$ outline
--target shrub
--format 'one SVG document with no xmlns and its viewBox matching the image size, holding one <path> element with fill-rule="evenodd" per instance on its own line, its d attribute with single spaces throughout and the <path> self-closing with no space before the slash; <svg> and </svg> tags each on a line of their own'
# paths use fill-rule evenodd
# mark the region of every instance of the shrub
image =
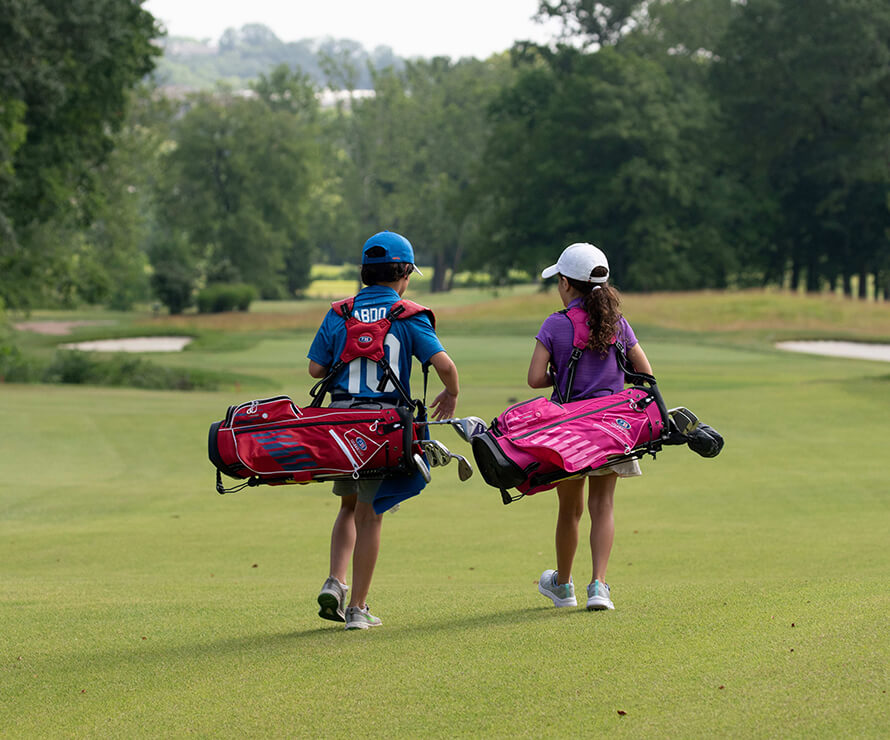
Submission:
<svg viewBox="0 0 890 740">
<path fill-rule="evenodd" d="M 39 380 L 48 383 L 64 383 L 165 390 L 213 390 L 219 388 L 219 377 L 213 373 L 197 370 L 165 367 L 136 356 L 124 353 L 115 354 L 106 359 L 99 359 L 94 354 L 73 350 L 58 350 Z"/>
<path fill-rule="evenodd" d="M 84 352 L 73 350 L 60 350 L 55 353 L 52 360 L 43 373 L 43 381 L 49 383 L 61 383 L 80 384 L 89 382 L 94 363 L 90 355 Z"/>
<path fill-rule="evenodd" d="M 197 300 L 198 309 L 200 313 L 216 313 L 235 310 L 244 311 L 248 310 L 251 302 L 256 299 L 256 291 L 251 285 L 243 284 L 231 284 L 217 283 L 209 285 L 198 293 Z"/>
<path fill-rule="evenodd" d="M 26 383 L 35 379 L 40 373 L 33 360 L 27 358 L 13 343 L 0 340 L 0 382 Z"/>
</svg>

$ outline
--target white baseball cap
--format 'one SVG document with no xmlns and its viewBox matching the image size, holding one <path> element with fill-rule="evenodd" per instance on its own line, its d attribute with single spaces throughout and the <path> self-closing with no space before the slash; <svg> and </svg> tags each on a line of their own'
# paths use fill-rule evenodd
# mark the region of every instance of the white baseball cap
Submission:
<svg viewBox="0 0 890 740">
<path fill-rule="evenodd" d="M 550 266 L 543 270 L 541 274 L 542 278 L 548 278 L 560 274 L 566 277 L 584 282 L 601 284 L 607 282 L 609 275 L 609 265 L 605 254 L 597 247 L 589 243 L 574 243 L 567 247 L 560 256 L 556 264 Z M 606 274 L 600 277 L 593 277 L 593 271 L 599 267 L 605 268 Z"/>
</svg>

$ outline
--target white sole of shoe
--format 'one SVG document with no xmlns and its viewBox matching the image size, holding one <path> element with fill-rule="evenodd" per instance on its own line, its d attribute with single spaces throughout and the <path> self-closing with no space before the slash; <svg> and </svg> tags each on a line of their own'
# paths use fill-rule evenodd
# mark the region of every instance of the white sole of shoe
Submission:
<svg viewBox="0 0 890 740">
<path fill-rule="evenodd" d="M 607 602 L 600 600 L 589 600 L 586 607 L 588 611 L 610 610 L 614 610 L 614 606 L 611 602 Z"/>
<path fill-rule="evenodd" d="M 539 593 L 548 598 L 553 602 L 556 607 L 572 607 L 577 606 L 577 599 L 574 597 L 561 599 L 555 596 L 550 592 L 548 591 L 539 583 L 538 588 Z"/>
<path fill-rule="evenodd" d="M 359 629 L 363 630 L 374 627 L 382 626 L 382 621 L 377 623 L 359 622 L 346 623 L 345 628 L 348 630 Z"/>
</svg>

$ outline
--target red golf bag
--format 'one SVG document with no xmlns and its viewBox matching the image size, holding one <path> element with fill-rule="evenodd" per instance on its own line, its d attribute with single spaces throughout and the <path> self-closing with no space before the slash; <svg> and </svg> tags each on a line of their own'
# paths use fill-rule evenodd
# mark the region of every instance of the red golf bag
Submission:
<svg viewBox="0 0 890 740">
<path fill-rule="evenodd" d="M 346 330 L 346 342 L 341 354 L 310 392 L 312 400 L 309 406 L 300 408 L 286 395 L 229 406 L 225 419 L 210 425 L 208 455 L 217 470 L 217 492 L 226 493 L 261 484 L 302 483 L 350 478 L 382 479 L 415 477 L 424 465 L 414 421 L 425 421 L 425 400 L 412 399 L 386 359 L 383 342 L 393 322 L 425 313 L 434 326 L 435 318 L 429 309 L 407 300 L 401 300 L 392 305 L 383 319 L 368 323 L 359 321 L 353 314 L 354 297 L 332 303 L 332 309 L 343 319 Z M 382 403 L 380 408 L 322 408 L 323 401 L 338 373 L 351 362 L 360 358 L 375 362 L 382 371 L 378 392 L 390 387 L 401 397 L 398 408 Z M 221 473 L 234 478 L 246 479 L 246 483 L 227 489 L 223 486 Z M 415 493 L 425 485 L 422 478 L 411 485 Z M 424 397 L 428 367 L 424 366 Z"/>
<path fill-rule="evenodd" d="M 238 490 L 246 485 L 300 483 L 323 480 L 371 478 L 378 479 L 412 475 L 416 468 L 413 458 L 416 435 L 410 410 L 404 407 L 372 409 L 347 409 L 312 407 L 299 408 L 287 395 L 230 406 L 224 420 L 211 424 L 208 443 L 209 458 L 217 469 L 217 491 L 222 494 Z M 237 479 L 246 479 L 245 483 L 230 489 L 223 488 L 221 473 Z"/>
</svg>

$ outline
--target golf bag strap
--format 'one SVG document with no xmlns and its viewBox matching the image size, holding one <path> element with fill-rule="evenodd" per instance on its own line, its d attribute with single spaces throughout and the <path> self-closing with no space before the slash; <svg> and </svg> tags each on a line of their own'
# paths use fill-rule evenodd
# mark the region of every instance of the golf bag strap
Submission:
<svg viewBox="0 0 890 740">
<path fill-rule="evenodd" d="M 559 387 L 556 381 L 556 374 L 552 373 L 554 388 L 559 403 L 565 403 L 572 400 L 572 396 L 577 365 L 584 351 L 588 347 L 590 331 L 587 321 L 587 312 L 578 307 L 565 308 L 559 312 L 566 316 L 572 325 L 573 335 L 573 347 L 568 364 L 568 373 L 564 393 Z"/>
<path fill-rule="evenodd" d="M 553 372 L 554 388 L 559 403 L 565 403 L 571 401 L 577 364 L 589 342 L 589 329 L 586 312 L 577 306 L 559 311 L 571 321 L 573 329 L 573 348 L 568 364 L 568 373 L 565 392 L 561 391 L 556 382 L 556 376 Z M 615 354 L 617 363 L 627 382 L 633 384 L 653 385 L 655 381 L 654 376 L 636 371 L 627 356 L 626 344 L 615 334 L 611 340 L 616 350 Z M 584 334 L 585 330 L 587 334 L 586 339 Z"/>
<path fill-rule="evenodd" d="M 436 326 L 436 321 L 435 316 L 431 309 L 408 299 L 401 299 L 391 307 L 387 317 L 391 320 L 400 319 L 407 319 L 419 314 L 426 314 L 434 330 Z"/>
</svg>

